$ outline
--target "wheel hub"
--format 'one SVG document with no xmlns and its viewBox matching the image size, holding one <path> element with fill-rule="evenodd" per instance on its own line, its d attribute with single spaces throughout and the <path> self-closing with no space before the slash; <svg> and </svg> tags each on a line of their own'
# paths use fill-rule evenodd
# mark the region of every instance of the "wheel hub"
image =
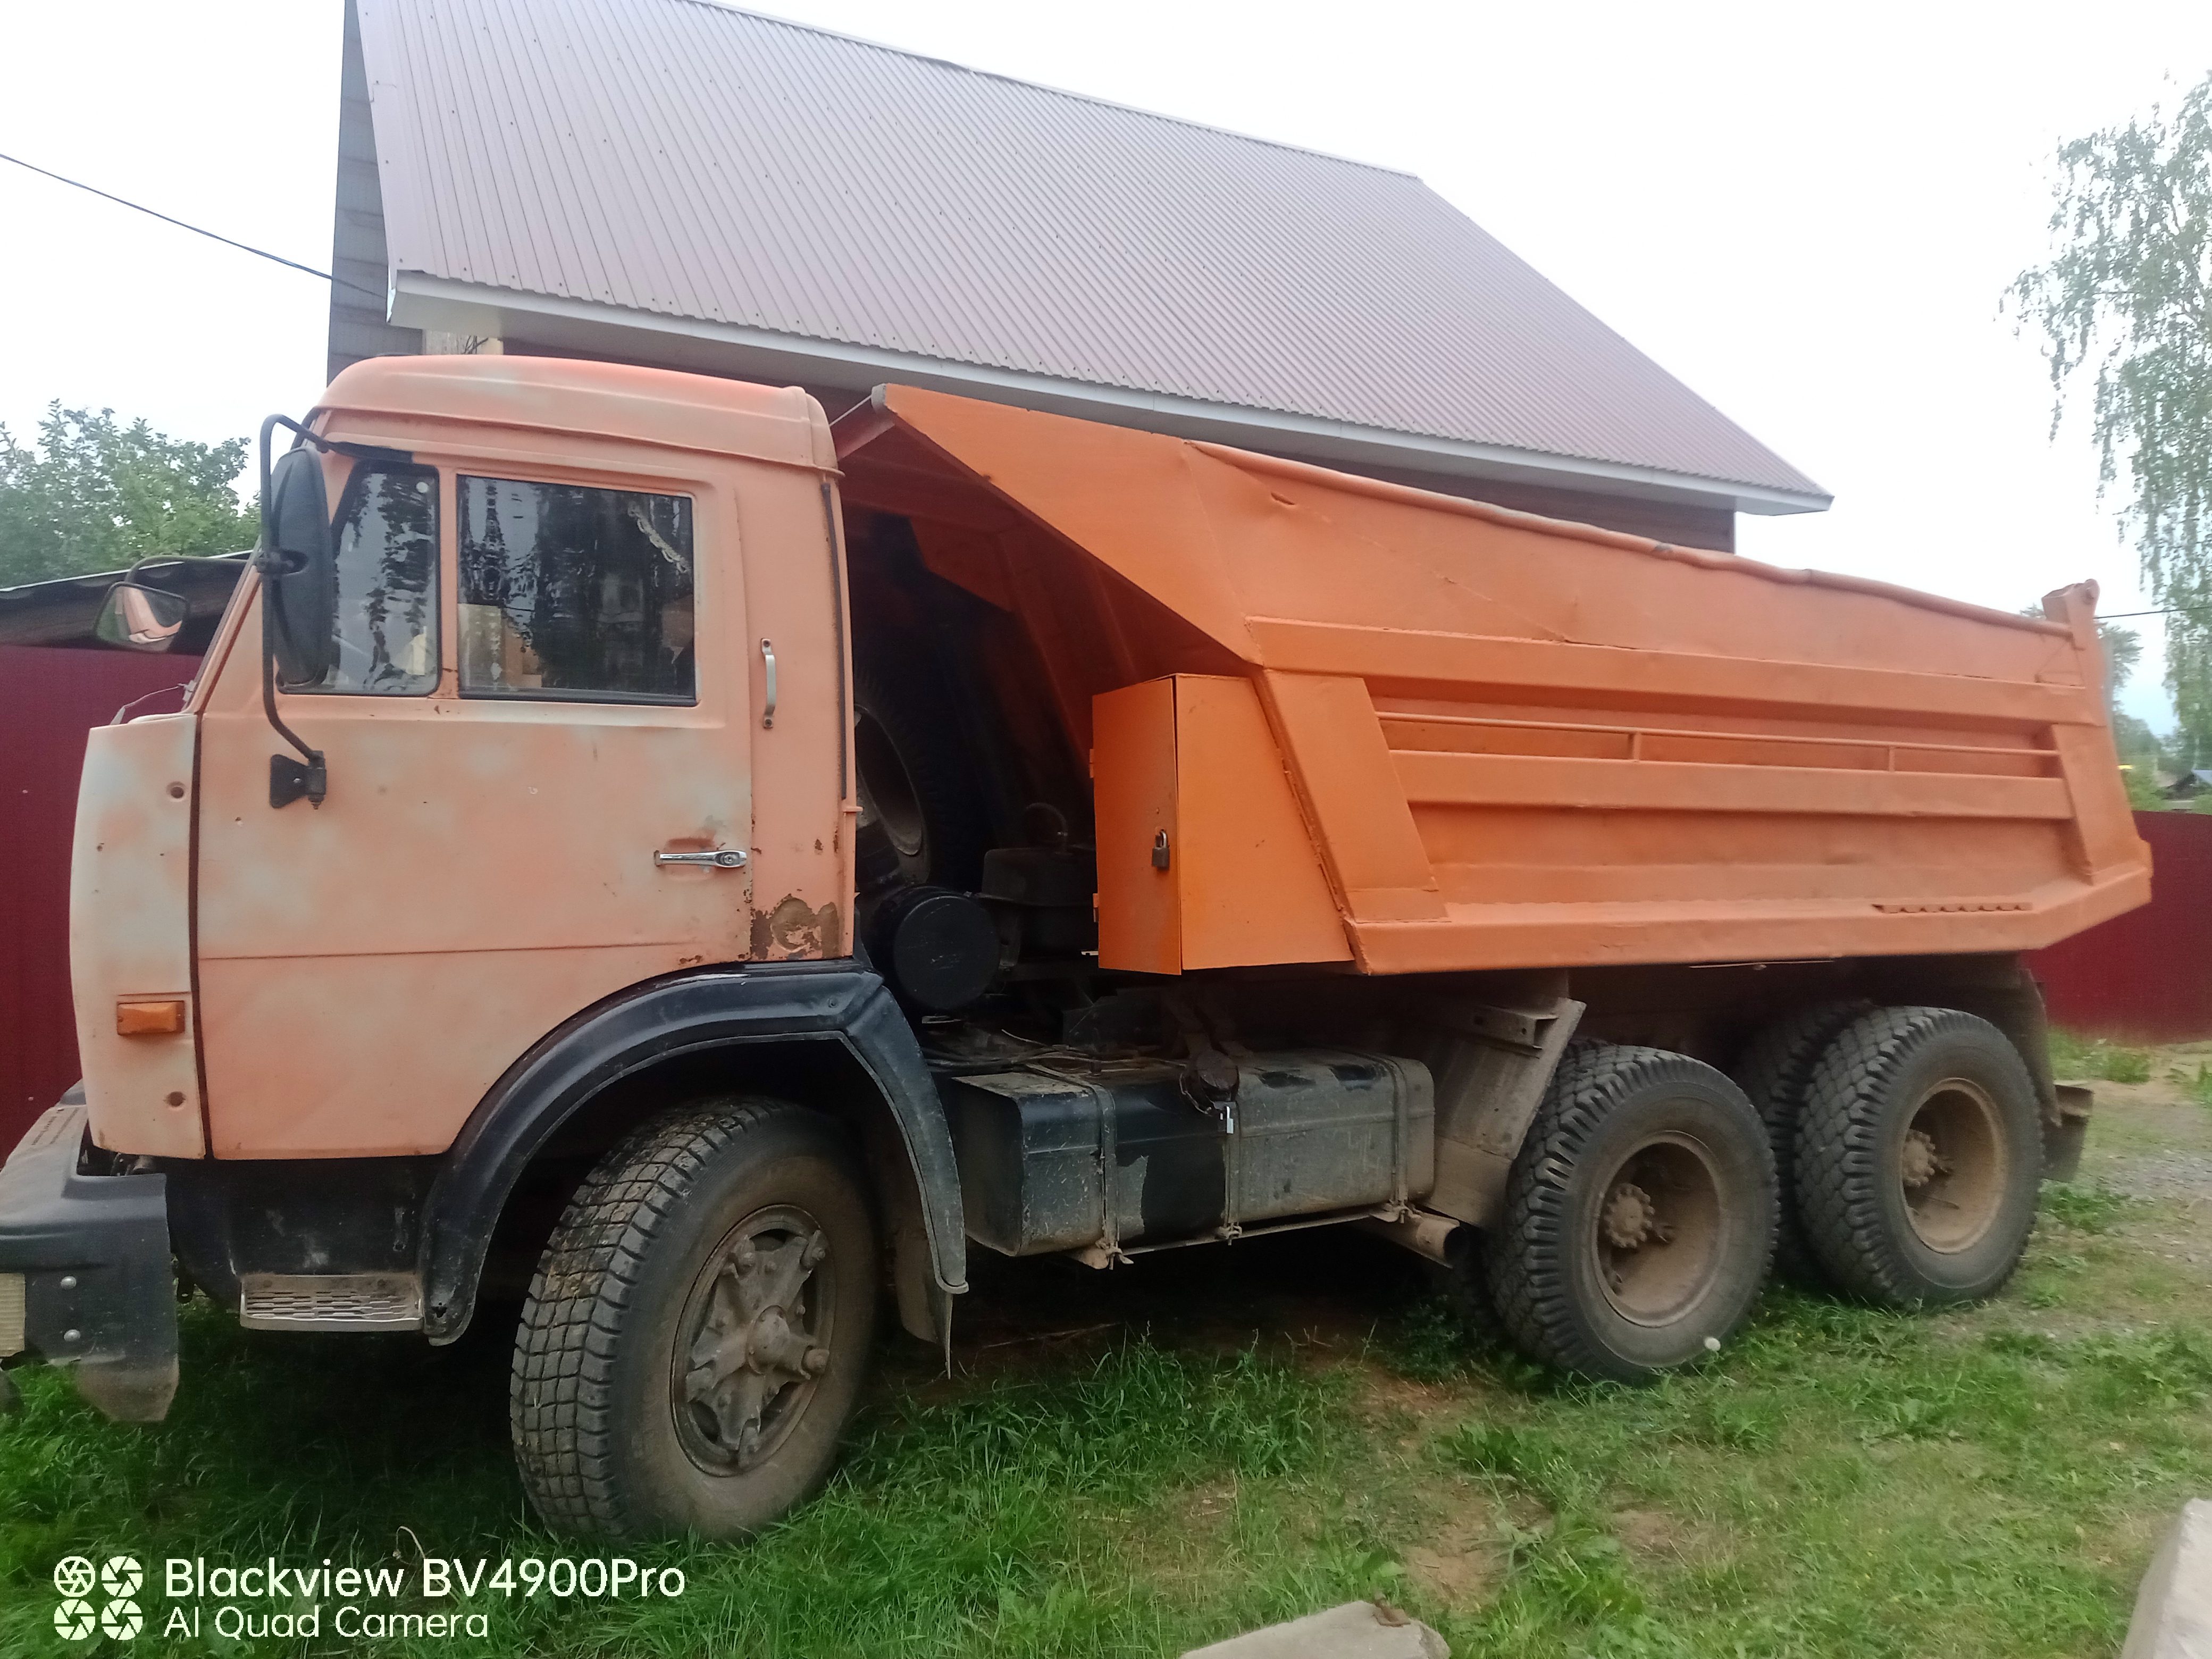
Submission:
<svg viewBox="0 0 2212 1659">
<path fill-rule="evenodd" d="M 1965 1077 L 1951 1077 L 1929 1086 L 1915 1104 L 1905 1132 L 1897 1144 L 1894 1169 L 1907 1222 L 1923 1245 L 1952 1255 L 1974 1247 L 1987 1233 L 2002 1210 L 2009 1162 L 1995 1100 L 1980 1084 Z"/>
<path fill-rule="evenodd" d="M 826 1235 L 809 1223 L 792 1229 L 785 1218 L 772 1218 L 764 1224 L 744 1224 L 711 1268 L 703 1297 L 696 1294 L 690 1340 L 678 1357 L 677 1396 L 690 1449 L 714 1466 L 743 1471 L 758 1464 L 796 1418 L 809 1384 L 829 1366 L 826 1309 L 815 1285 L 816 1272 L 830 1254 Z"/>
<path fill-rule="evenodd" d="M 1932 1136 L 1924 1131 L 1915 1129 L 1909 1132 L 1900 1154 L 1900 1176 L 1903 1185 L 1909 1189 L 1920 1189 L 1939 1176 L 1950 1173 L 1952 1164 L 1941 1155 Z"/>
<path fill-rule="evenodd" d="M 1599 1283 L 1617 1312 L 1637 1322 L 1661 1326 L 1679 1316 L 1702 1295 L 1717 1269 L 1723 1233 L 1719 1186 L 1710 1154 L 1692 1137 L 1671 1133 L 1656 1136 L 1633 1150 L 1616 1165 L 1596 1209 L 1590 1239 Z"/>
<path fill-rule="evenodd" d="M 1632 1182 L 1617 1182 L 1609 1193 L 1603 1209 L 1601 1225 L 1607 1243 L 1617 1250 L 1636 1250 L 1653 1238 L 1663 1239 L 1656 1209 L 1649 1194 Z"/>
</svg>

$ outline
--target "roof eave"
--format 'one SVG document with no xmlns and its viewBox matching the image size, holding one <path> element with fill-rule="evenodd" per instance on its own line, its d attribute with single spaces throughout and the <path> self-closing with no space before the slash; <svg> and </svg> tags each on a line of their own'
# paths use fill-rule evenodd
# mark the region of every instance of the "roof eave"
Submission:
<svg viewBox="0 0 2212 1659">
<path fill-rule="evenodd" d="M 913 353 L 506 289 L 402 270 L 394 274 L 389 320 L 395 325 L 500 338 L 519 336 L 556 349 L 642 361 L 667 360 L 651 343 L 673 336 L 690 342 L 702 368 L 748 379 L 865 390 L 885 380 L 1250 448 L 1285 450 L 1326 463 L 1406 468 L 1455 477 L 1576 488 L 1599 493 L 1772 515 L 1826 511 L 1832 496 L 1620 464 L 1382 429 L 1319 417 L 1243 407 L 936 358 Z"/>
</svg>

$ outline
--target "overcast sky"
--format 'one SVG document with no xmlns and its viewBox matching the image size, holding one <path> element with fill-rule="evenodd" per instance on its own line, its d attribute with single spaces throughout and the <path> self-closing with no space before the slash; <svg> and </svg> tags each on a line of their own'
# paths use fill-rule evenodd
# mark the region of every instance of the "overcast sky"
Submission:
<svg viewBox="0 0 2212 1659">
<path fill-rule="evenodd" d="M 2050 155 L 2062 139 L 2127 118 L 2212 70 L 2212 4 L 2195 3 L 1745 5 L 1403 3 L 1361 7 L 1133 0 L 1091 6 L 972 0 L 787 0 L 762 9 L 968 64 L 1413 171 L 1700 393 L 1837 495 L 1829 514 L 1741 520 L 1739 549 L 1757 558 L 1869 574 L 2007 608 L 2083 575 L 2102 583 L 2107 612 L 2142 607 L 2134 557 L 2096 501 L 2096 464 L 2077 426 L 2049 442 L 2050 397 L 2039 355 L 1997 309 L 2007 281 L 2045 251 Z M 341 0 L 103 0 L 91 6 L 0 0 L 0 150 L 321 269 L 330 252 Z M 208 440 L 250 433 L 266 411 L 304 410 L 322 386 L 327 286 L 0 163 L 0 421 L 25 438 L 50 398 L 143 416 L 170 434 Z M 2154 655 L 2128 705 L 2165 724 Z"/>
</svg>

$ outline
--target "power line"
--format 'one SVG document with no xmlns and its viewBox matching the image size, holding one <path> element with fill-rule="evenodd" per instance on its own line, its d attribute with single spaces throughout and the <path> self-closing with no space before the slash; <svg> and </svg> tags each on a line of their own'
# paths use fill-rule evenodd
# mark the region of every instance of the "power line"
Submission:
<svg viewBox="0 0 2212 1659">
<path fill-rule="evenodd" d="M 386 296 L 307 265 L 234 240 L 60 174 L 1 152 L 1 160 L 200 235 L 365 295 L 382 304 Z"/>
</svg>

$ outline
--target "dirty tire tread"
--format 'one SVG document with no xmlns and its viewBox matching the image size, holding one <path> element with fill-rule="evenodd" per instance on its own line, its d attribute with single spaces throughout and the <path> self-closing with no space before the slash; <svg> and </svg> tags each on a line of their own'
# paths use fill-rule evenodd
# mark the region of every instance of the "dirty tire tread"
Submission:
<svg viewBox="0 0 2212 1659">
<path fill-rule="evenodd" d="M 1875 1106 L 1924 1044 L 1960 1031 L 1995 1036 L 2018 1070 L 2018 1085 L 2033 1099 L 2033 1085 L 2010 1042 L 1985 1021 L 1960 1011 L 1924 1006 L 1877 1008 L 1845 1026 L 1828 1048 L 1813 1075 L 1800 1125 L 1795 1182 L 1798 1212 L 1808 1244 L 1832 1284 L 1848 1294 L 1882 1305 L 1905 1308 L 1987 1297 L 2008 1282 L 2025 1251 L 2029 1229 L 2023 1225 L 2000 1273 L 1967 1294 L 1932 1293 L 1902 1256 L 1882 1218 L 1881 1184 L 1888 1178 L 1878 1153 L 1879 1118 Z M 2039 1139 L 2031 1139 L 2024 1151 L 2035 1164 L 2039 1185 Z"/>
<path fill-rule="evenodd" d="M 559 1532 L 615 1535 L 635 1530 L 635 1518 L 625 1513 L 612 1473 L 613 1407 L 611 1370 L 619 1328 L 629 1310 L 646 1251 L 669 1212 L 686 1198 L 692 1180 L 709 1157 L 732 1140 L 795 1109 L 779 1103 L 726 1102 L 677 1109 L 641 1126 L 599 1162 L 571 1199 L 532 1278 L 518 1335 L 510 1382 L 511 1431 L 526 1491 L 548 1525 Z"/>
<path fill-rule="evenodd" d="M 1644 1375 L 1625 1370 L 1618 1358 L 1589 1340 L 1572 1308 L 1564 1255 L 1573 1241 L 1562 1238 L 1568 1170 L 1603 1121 L 1632 1093 L 1668 1073 L 1729 1082 L 1725 1076 L 1687 1056 L 1664 1050 L 1577 1039 L 1565 1054 L 1510 1170 L 1502 1225 L 1496 1237 L 1484 1239 L 1481 1254 L 1492 1306 L 1507 1334 L 1526 1356 L 1583 1377 L 1636 1381 Z M 1726 1329 L 1714 1334 L 1723 1340 L 1741 1325 L 1757 1299 L 1754 1292 Z M 1759 1268 L 1762 1281 L 1772 1258 L 1771 1231 Z"/>
<path fill-rule="evenodd" d="M 1773 1272 L 1799 1284 L 1825 1283 L 1823 1273 L 1806 1242 L 1796 1212 L 1794 1176 L 1796 1144 L 1806 1093 L 1820 1058 L 1840 1030 L 1872 1009 L 1872 1004 L 1860 998 L 1820 1002 L 1773 1021 L 1758 1032 L 1731 1069 L 1730 1075 L 1757 1109 L 1766 1128 L 1780 1181 L 1780 1200 Z"/>
</svg>

